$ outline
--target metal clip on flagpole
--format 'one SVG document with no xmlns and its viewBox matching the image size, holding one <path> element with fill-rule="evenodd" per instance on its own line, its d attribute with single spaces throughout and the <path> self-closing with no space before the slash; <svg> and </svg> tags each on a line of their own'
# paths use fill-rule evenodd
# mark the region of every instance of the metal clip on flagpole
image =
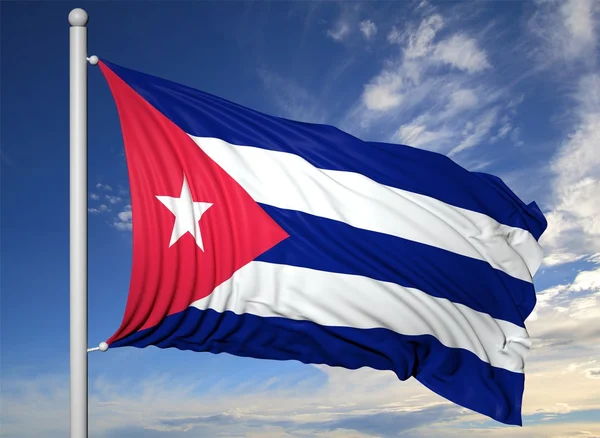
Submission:
<svg viewBox="0 0 600 438">
<path fill-rule="evenodd" d="M 69 35 L 70 47 L 70 216 L 70 432 L 71 438 L 88 438 L 88 382 L 87 339 L 88 335 L 87 306 L 87 58 L 87 29 L 88 15 L 83 9 L 75 8 L 69 14 L 68 19 L 71 26 Z"/>
</svg>

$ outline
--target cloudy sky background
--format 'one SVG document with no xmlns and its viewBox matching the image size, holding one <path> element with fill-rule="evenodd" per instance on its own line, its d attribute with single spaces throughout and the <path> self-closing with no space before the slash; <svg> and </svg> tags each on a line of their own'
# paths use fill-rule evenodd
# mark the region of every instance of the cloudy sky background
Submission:
<svg viewBox="0 0 600 438">
<path fill-rule="evenodd" d="M 547 256 L 535 279 L 539 303 L 526 324 L 534 343 L 526 369 L 523 428 L 505 426 L 448 402 L 413 381 L 399 382 L 393 374 L 365 369 L 354 371 L 309 365 L 155 349 L 123 349 L 90 355 L 90 429 L 92 437 L 194 437 L 198 436 L 315 437 L 475 436 L 508 437 L 600 437 L 600 73 L 599 56 L 600 1 L 573 0 L 558 2 L 285 2 L 124 2 L 1 2 L 1 265 L 1 395 L 0 432 L 3 437 L 63 437 L 68 431 L 68 11 L 83 6 L 90 14 L 88 51 L 119 64 L 189 85 L 267 113 L 304 121 L 332 124 L 363 139 L 403 143 L 444 153 L 466 168 L 498 175 L 526 202 L 537 201 L 550 223 L 541 241 Z M 89 67 L 89 339 L 91 347 L 110 336 L 119 325 L 125 305 L 131 264 L 131 219 L 127 175 L 119 122 L 112 97 L 98 69 Z"/>
</svg>

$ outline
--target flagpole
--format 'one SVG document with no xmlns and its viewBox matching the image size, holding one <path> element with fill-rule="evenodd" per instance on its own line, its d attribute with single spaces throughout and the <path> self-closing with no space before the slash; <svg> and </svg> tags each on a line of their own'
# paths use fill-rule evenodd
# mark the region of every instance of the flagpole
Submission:
<svg viewBox="0 0 600 438">
<path fill-rule="evenodd" d="M 87 310 L 87 27 L 88 15 L 83 9 L 77 8 L 69 12 L 70 34 L 70 422 L 71 438 L 88 438 L 88 382 L 87 341 L 88 333 Z"/>
</svg>

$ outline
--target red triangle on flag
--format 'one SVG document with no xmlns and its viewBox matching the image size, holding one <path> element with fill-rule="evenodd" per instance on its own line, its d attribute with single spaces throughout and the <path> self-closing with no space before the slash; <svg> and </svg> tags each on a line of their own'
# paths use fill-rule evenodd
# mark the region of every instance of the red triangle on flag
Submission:
<svg viewBox="0 0 600 438">
<path fill-rule="evenodd" d="M 220 284 L 227 280 L 239 269 L 288 237 L 287 233 L 260 207 L 236 181 L 202 151 L 188 135 L 144 99 L 103 63 L 99 63 L 115 99 L 122 127 L 129 176 L 133 219 L 133 262 L 128 300 L 121 328 L 108 340 L 109 344 L 133 333 L 159 324 L 165 317 L 184 310 L 192 303 L 207 296 Z M 177 206 L 167 204 L 174 202 L 162 197 L 179 198 L 185 188 L 184 177 L 189 190 L 188 202 L 177 201 Z M 198 229 L 190 228 L 190 218 L 197 218 Z M 177 217 L 171 210 L 179 208 Z M 201 244 L 198 240 L 197 231 L 201 234 Z M 176 218 L 179 222 L 174 233 Z"/>
</svg>

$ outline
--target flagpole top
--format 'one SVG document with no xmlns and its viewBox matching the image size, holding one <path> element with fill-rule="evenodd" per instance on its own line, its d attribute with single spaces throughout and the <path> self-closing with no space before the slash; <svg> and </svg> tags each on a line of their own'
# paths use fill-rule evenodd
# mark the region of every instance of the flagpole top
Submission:
<svg viewBox="0 0 600 438">
<path fill-rule="evenodd" d="M 69 13 L 68 18 L 70 25 L 76 27 L 83 27 L 87 25 L 88 19 L 88 15 L 86 11 L 80 8 L 75 8 Z"/>
</svg>

